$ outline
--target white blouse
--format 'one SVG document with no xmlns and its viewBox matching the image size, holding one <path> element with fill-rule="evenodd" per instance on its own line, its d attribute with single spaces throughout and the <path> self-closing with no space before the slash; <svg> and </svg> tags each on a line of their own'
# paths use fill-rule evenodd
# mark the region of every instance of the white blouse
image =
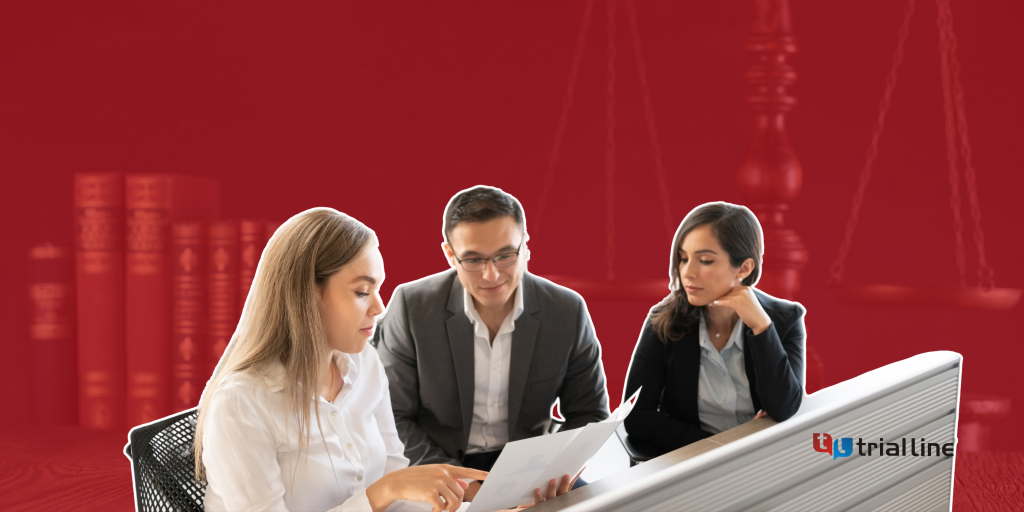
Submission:
<svg viewBox="0 0 1024 512">
<path fill-rule="evenodd" d="M 320 428 L 311 409 L 309 442 L 304 451 L 299 451 L 299 435 L 296 418 L 288 419 L 284 397 L 284 367 L 279 363 L 261 372 L 241 372 L 227 377 L 209 401 L 205 419 L 202 460 L 206 470 L 208 483 L 204 507 L 208 511 L 371 511 L 365 488 L 385 474 L 408 466 L 409 460 L 403 455 L 404 447 L 398 436 L 390 403 L 387 378 L 374 348 L 368 345 L 358 354 L 333 353 L 333 359 L 344 379 L 344 386 L 332 404 L 320 397 L 315 407 L 319 408 Z"/>
</svg>

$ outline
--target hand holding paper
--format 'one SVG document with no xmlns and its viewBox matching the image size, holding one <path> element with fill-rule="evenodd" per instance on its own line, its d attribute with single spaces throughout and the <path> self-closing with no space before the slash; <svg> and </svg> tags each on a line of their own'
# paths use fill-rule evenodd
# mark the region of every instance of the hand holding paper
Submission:
<svg viewBox="0 0 1024 512">
<path fill-rule="evenodd" d="M 508 443 L 503 450 L 467 511 L 472 512 L 499 510 L 534 503 L 534 489 L 546 489 L 550 480 L 561 480 L 564 475 L 578 475 L 584 466 L 596 453 L 628 415 L 641 390 L 639 388 L 631 397 L 616 409 L 609 418 L 601 422 L 589 424 L 582 428 Z"/>
</svg>

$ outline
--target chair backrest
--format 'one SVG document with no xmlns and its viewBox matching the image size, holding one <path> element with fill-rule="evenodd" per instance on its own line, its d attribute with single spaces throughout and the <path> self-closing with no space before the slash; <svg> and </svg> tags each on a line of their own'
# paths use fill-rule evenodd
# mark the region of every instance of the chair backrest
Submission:
<svg viewBox="0 0 1024 512">
<path fill-rule="evenodd" d="M 648 441 L 629 436 L 625 429 L 625 424 L 621 424 L 615 431 L 619 440 L 626 452 L 630 460 L 630 467 L 632 467 L 662 455 L 667 452 Z"/>
<path fill-rule="evenodd" d="M 129 433 L 129 442 L 125 447 L 125 454 L 131 461 L 137 511 L 204 511 L 205 483 L 195 480 L 194 467 L 193 444 L 198 410 L 194 408 L 133 428 Z"/>
</svg>

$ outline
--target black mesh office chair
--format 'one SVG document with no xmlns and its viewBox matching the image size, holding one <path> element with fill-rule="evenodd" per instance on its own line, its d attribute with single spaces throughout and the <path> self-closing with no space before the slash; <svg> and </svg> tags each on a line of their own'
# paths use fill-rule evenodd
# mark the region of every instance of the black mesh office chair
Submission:
<svg viewBox="0 0 1024 512">
<path fill-rule="evenodd" d="M 137 512 L 204 511 L 205 482 L 197 482 L 194 473 L 193 441 L 198 410 L 194 408 L 153 422 L 135 427 L 129 433 L 129 443 L 125 446 L 124 453 L 132 462 L 133 479 Z"/>
<path fill-rule="evenodd" d="M 616 430 L 616 434 L 624 448 L 630 459 L 630 467 L 635 466 L 641 463 L 662 455 L 664 451 L 658 448 L 653 444 L 644 440 L 629 436 L 625 429 L 625 424 L 621 424 Z"/>
</svg>

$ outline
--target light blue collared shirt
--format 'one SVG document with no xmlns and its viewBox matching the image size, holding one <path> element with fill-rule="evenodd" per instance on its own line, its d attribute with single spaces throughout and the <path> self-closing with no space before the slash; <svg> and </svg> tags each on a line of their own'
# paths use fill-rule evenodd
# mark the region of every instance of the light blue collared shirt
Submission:
<svg viewBox="0 0 1024 512">
<path fill-rule="evenodd" d="M 737 320 L 727 342 L 719 353 L 710 339 L 703 313 L 700 318 L 699 335 L 701 354 L 698 387 L 698 414 L 703 430 L 713 433 L 719 433 L 751 420 L 755 414 L 751 397 L 749 383 L 745 370 L 743 348 L 742 321 Z"/>
</svg>

